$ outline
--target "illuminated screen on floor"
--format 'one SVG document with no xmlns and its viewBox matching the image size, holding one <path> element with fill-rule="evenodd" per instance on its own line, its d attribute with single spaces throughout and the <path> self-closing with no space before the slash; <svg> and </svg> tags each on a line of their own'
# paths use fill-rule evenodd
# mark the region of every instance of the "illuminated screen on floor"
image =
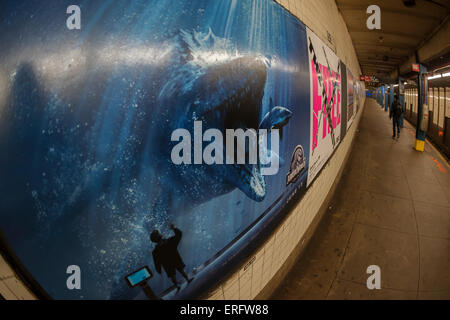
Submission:
<svg viewBox="0 0 450 320">
<path fill-rule="evenodd" d="M 153 276 L 147 266 L 129 275 L 125 278 L 128 283 L 130 287 L 135 287 L 143 283 L 148 280 Z"/>
</svg>

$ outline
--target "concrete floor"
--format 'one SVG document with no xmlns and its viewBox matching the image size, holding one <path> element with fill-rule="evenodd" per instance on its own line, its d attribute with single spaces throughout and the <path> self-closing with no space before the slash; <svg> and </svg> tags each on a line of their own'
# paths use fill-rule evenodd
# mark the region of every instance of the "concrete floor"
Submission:
<svg viewBox="0 0 450 320">
<path fill-rule="evenodd" d="M 354 147 L 336 192 L 330 204 L 330 209 L 324 217 L 303 254 L 271 298 L 276 299 L 450 299 L 450 167 L 431 146 L 427 145 L 424 154 L 413 150 L 415 131 L 407 122 L 398 141 L 392 140 L 392 126 L 388 116 L 373 99 L 367 99 Z M 369 290 L 365 284 L 370 275 L 365 272 L 369 265 L 378 265 L 381 269 L 381 290 Z"/>
</svg>

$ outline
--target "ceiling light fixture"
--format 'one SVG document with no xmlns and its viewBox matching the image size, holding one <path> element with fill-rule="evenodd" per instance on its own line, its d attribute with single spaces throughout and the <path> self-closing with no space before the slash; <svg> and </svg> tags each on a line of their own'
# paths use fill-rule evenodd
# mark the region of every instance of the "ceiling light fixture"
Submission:
<svg viewBox="0 0 450 320">
<path fill-rule="evenodd" d="M 429 77 L 428 76 L 428 80 L 431 80 L 441 78 L 441 74 L 439 74 Z"/>
</svg>

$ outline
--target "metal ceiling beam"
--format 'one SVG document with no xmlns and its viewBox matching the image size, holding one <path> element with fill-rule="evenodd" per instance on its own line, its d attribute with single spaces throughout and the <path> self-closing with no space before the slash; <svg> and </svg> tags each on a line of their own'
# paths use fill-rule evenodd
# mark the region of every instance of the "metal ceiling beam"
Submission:
<svg viewBox="0 0 450 320">
<path fill-rule="evenodd" d="M 390 13 L 402 16 L 411 17 L 422 20 L 439 21 L 443 18 L 444 14 L 440 16 L 430 15 L 425 12 L 415 12 L 405 7 L 405 10 L 395 10 L 391 9 L 381 8 L 382 13 Z M 349 11 L 353 11 L 362 12 L 365 18 L 367 16 L 366 11 L 368 6 L 348 5 L 338 5 L 341 12 Z"/>
<path fill-rule="evenodd" d="M 388 56 L 389 60 L 387 61 L 394 61 L 399 63 L 407 59 L 408 57 L 408 55 L 407 54 L 399 56 L 400 55 L 395 55 L 389 54 L 385 52 L 375 52 L 371 51 L 373 52 L 357 52 L 357 56 L 359 60 L 364 59 L 369 59 L 373 58 L 373 56 L 379 54 L 377 55 L 384 56 Z"/>
<path fill-rule="evenodd" d="M 363 66 L 362 69 L 364 72 L 381 73 L 391 74 L 392 73 L 394 69 L 375 68 L 366 67 Z"/>
<path fill-rule="evenodd" d="M 365 41 L 361 41 L 355 40 L 357 41 L 353 41 L 354 45 L 363 46 L 374 46 L 378 47 L 397 48 L 401 49 L 405 48 L 413 50 L 416 47 L 409 42 L 402 43 L 396 42 L 385 42 L 383 41 L 382 43 L 378 42 Z"/>
<path fill-rule="evenodd" d="M 405 50 L 409 51 L 414 49 L 414 47 L 398 46 L 400 45 L 394 46 L 390 46 L 383 43 L 378 42 L 374 42 L 374 43 L 363 44 L 357 43 L 353 45 L 355 46 L 362 47 L 366 47 L 373 48 L 371 47 L 382 48 L 386 48 L 390 50 L 396 49 L 397 50 Z"/>
<path fill-rule="evenodd" d="M 361 63 L 360 65 L 364 67 L 378 68 L 387 69 L 393 69 L 397 67 L 395 64 L 395 66 L 385 65 L 375 64 Z"/>
<path fill-rule="evenodd" d="M 402 53 L 396 53 L 391 51 L 383 50 L 377 50 L 376 46 L 373 49 L 363 48 L 356 49 L 357 52 L 359 56 L 359 54 L 368 55 L 372 56 L 378 54 L 382 56 L 389 56 L 395 59 L 401 59 L 407 57 L 413 52 L 415 52 L 413 50 L 406 52 Z"/>
<path fill-rule="evenodd" d="M 389 72 L 396 69 L 394 66 L 394 68 L 388 67 L 378 66 L 374 66 L 362 65 L 361 67 L 365 70 L 383 71 Z"/>
<path fill-rule="evenodd" d="M 375 52 L 367 52 L 369 53 L 364 53 L 359 55 L 359 59 L 362 60 L 368 60 L 382 63 L 386 62 L 391 63 L 398 63 L 403 61 L 404 60 L 400 57 L 396 57 L 389 55 L 388 56 L 389 60 L 387 61 L 386 61 L 382 58 L 387 55 L 381 54 L 379 54 Z"/>
<path fill-rule="evenodd" d="M 370 64 L 371 65 L 382 65 L 395 66 L 399 65 L 400 62 L 401 64 L 401 61 L 397 62 L 393 61 L 386 61 L 388 62 L 381 60 L 359 59 L 360 64 L 364 64 L 366 65 Z"/>
<path fill-rule="evenodd" d="M 369 53 L 367 54 L 368 55 L 364 54 L 360 56 L 360 60 L 368 60 L 382 63 L 386 62 L 393 63 L 398 63 L 404 61 L 400 58 L 398 58 L 391 56 L 389 56 L 389 60 L 384 62 L 383 57 L 376 53 Z"/>
<path fill-rule="evenodd" d="M 388 54 L 393 53 L 402 54 L 402 53 L 406 54 L 410 54 L 413 50 L 414 49 L 406 48 L 403 49 L 399 48 L 393 48 L 378 46 L 375 45 L 370 47 L 366 46 L 355 45 L 356 50 L 359 51 L 365 50 L 370 52 L 374 50 L 374 49 L 378 49 L 377 53 L 378 52 L 384 52 Z"/>
<path fill-rule="evenodd" d="M 364 57 L 358 60 L 362 63 L 380 64 L 396 65 L 403 61 L 401 60 L 396 60 L 398 61 L 391 60 L 385 61 L 381 59 L 375 59 L 368 57 Z"/>
<path fill-rule="evenodd" d="M 390 35 L 400 37 L 407 39 L 411 39 L 416 41 L 418 42 L 422 39 L 422 35 L 418 35 L 415 33 L 406 33 L 390 31 L 383 30 L 383 31 L 372 30 L 364 29 L 348 28 L 350 34 L 355 33 L 353 34 L 360 33 L 368 34 L 369 33 L 375 35 L 380 36 L 384 38 Z"/>
</svg>

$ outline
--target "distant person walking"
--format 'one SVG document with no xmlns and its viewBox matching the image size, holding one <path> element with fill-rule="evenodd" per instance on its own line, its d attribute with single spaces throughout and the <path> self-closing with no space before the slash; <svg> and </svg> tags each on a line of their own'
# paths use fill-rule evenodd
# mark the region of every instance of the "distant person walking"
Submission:
<svg viewBox="0 0 450 320">
<path fill-rule="evenodd" d="M 179 253 L 177 248 L 180 241 L 182 237 L 182 232 L 171 224 L 170 227 L 174 232 L 176 234 L 172 237 L 165 240 L 157 229 L 153 231 L 150 236 L 150 240 L 156 244 L 156 246 L 152 253 L 156 270 L 161 275 L 161 267 L 163 267 L 167 275 L 172 281 L 177 288 L 177 291 L 180 291 L 180 287 L 176 279 L 176 271 L 178 270 L 186 280 L 189 284 L 193 279 L 190 279 L 184 271 L 185 265 Z"/>
<path fill-rule="evenodd" d="M 393 121 L 393 134 L 392 138 L 395 139 L 397 136 L 397 140 L 399 138 L 400 134 L 400 122 L 403 111 L 403 108 L 398 99 L 397 95 L 394 95 L 394 100 L 391 106 L 390 111 L 390 117 Z"/>
</svg>

